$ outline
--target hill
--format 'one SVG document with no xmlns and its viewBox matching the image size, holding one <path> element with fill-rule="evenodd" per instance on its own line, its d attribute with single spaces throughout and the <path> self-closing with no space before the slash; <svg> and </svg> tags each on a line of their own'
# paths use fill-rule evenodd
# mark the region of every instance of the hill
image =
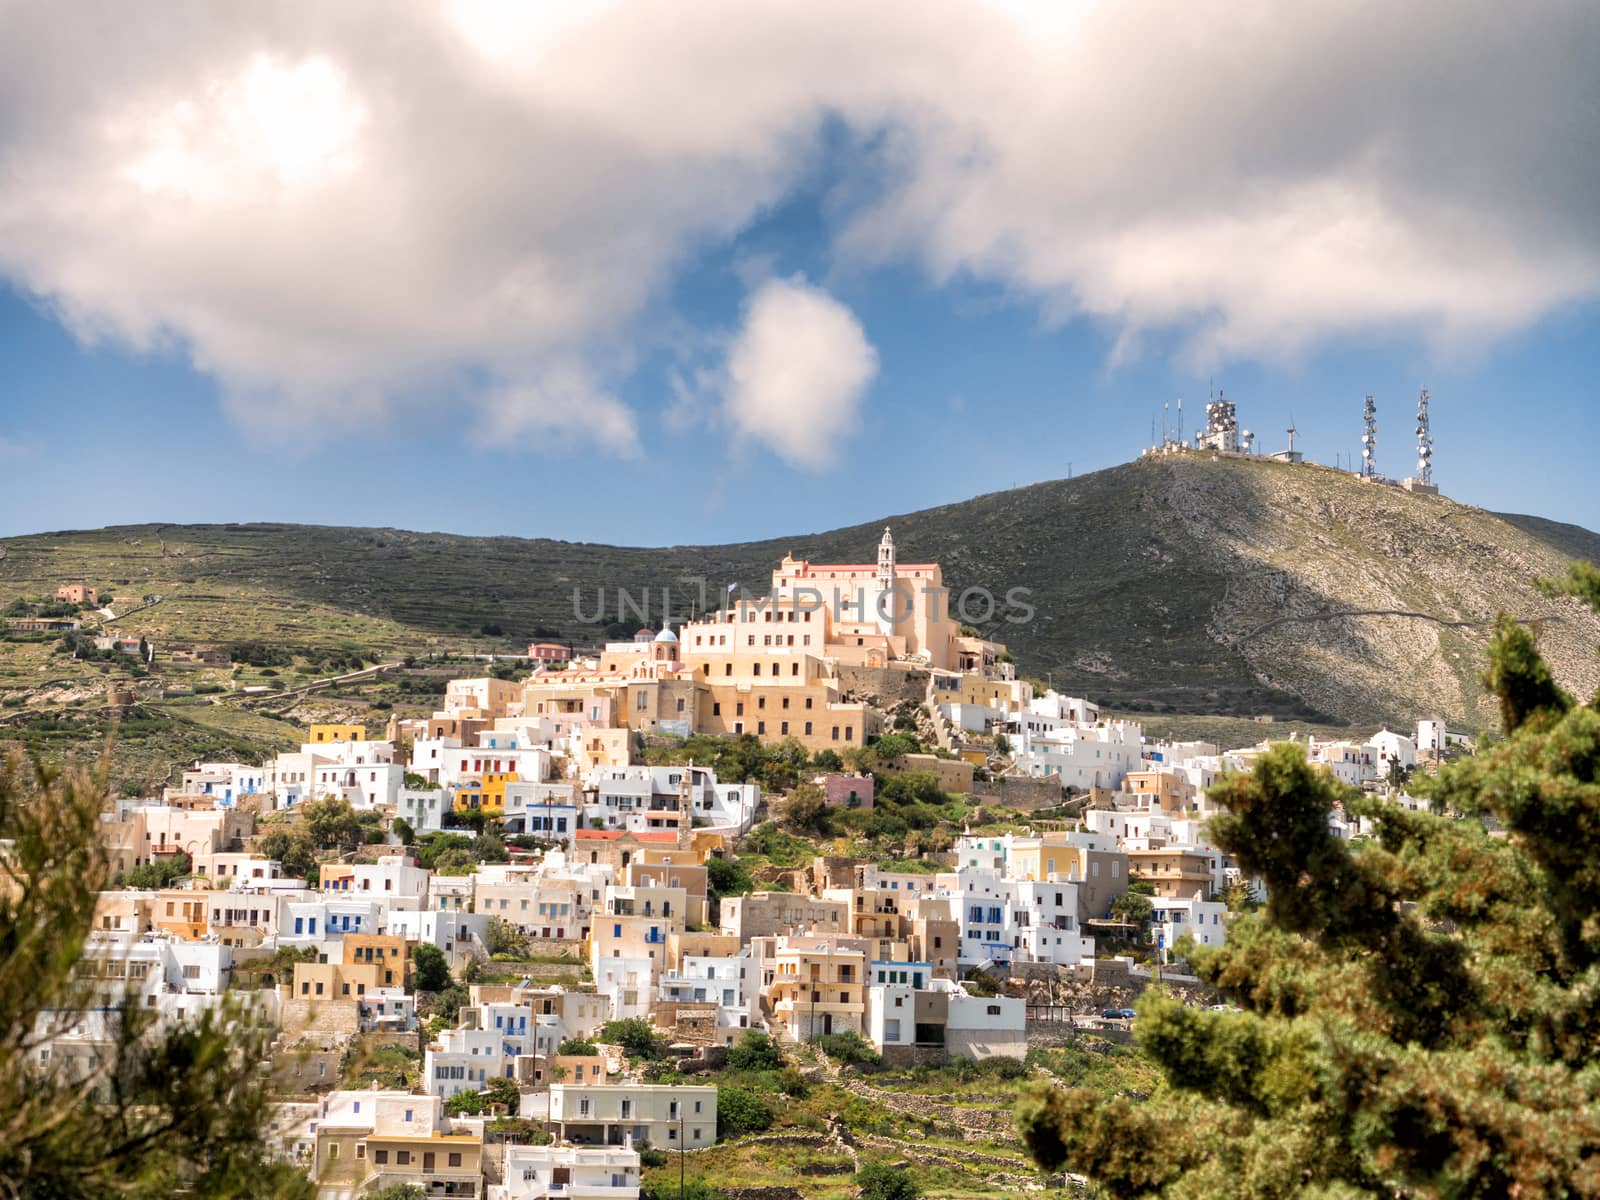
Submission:
<svg viewBox="0 0 1600 1200">
<path fill-rule="evenodd" d="M 1333 723 L 1411 720 L 1427 712 L 1476 728 L 1493 719 L 1477 677 L 1489 626 L 1497 610 L 1542 620 L 1542 648 L 1566 685 L 1590 695 L 1600 683 L 1600 624 L 1574 602 L 1546 599 L 1532 584 L 1576 556 L 1600 557 L 1600 535 L 1533 517 L 1498 515 L 1436 497 L 1366 483 L 1327 467 L 1191 455 L 1153 459 L 840 529 L 733 545 L 639 549 L 548 540 L 289 525 L 133 526 L 0 540 L 0 602 L 52 593 L 58 582 L 84 580 L 115 593 L 117 611 L 149 594 L 164 598 L 116 625 L 156 643 L 261 640 L 284 646 L 361 649 L 371 658 L 461 650 L 513 652 L 540 630 L 583 644 L 600 641 L 608 624 L 639 622 L 636 610 L 618 608 L 618 590 L 649 599 L 648 620 L 660 622 L 665 591 L 675 620 L 722 595 L 731 581 L 759 589 L 784 553 L 826 561 L 871 561 L 884 524 L 892 525 L 903 560 L 939 560 L 954 598 L 967 589 L 1025 589 L 1034 617 L 1025 623 L 971 620 L 1015 649 L 1020 671 L 1123 712 L 1285 718 Z M 5 647 L 0 687 L 36 692 L 51 670 Z"/>
</svg>

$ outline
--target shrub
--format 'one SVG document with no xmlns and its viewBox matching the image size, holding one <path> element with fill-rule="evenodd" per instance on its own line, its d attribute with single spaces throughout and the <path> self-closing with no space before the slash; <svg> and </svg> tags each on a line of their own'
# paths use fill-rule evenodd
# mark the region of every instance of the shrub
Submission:
<svg viewBox="0 0 1600 1200">
<path fill-rule="evenodd" d="M 746 1032 L 737 1044 L 730 1048 L 727 1058 L 727 1066 L 737 1070 L 756 1071 L 777 1070 L 783 1067 L 784 1060 L 780 1049 L 764 1031 L 751 1030 Z"/>
<path fill-rule="evenodd" d="M 855 1032 L 844 1032 L 824 1035 L 815 1040 L 818 1047 L 829 1056 L 846 1065 L 873 1067 L 881 1064 L 881 1057 L 872 1045 Z"/>
<path fill-rule="evenodd" d="M 630 1018 L 608 1022 L 602 1027 L 600 1041 L 620 1046 L 628 1057 L 652 1060 L 659 1059 L 665 1051 L 666 1040 L 649 1021 L 643 1018 Z"/>
<path fill-rule="evenodd" d="M 753 1091 L 739 1086 L 719 1086 L 717 1092 L 718 1114 L 717 1118 L 719 1137 L 738 1136 L 765 1131 L 772 1125 L 774 1118 L 773 1109 Z"/>
<path fill-rule="evenodd" d="M 864 1167 L 856 1173 L 855 1180 L 858 1190 L 859 1200 L 917 1200 L 921 1193 L 915 1182 L 903 1169 L 874 1164 Z"/>
<path fill-rule="evenodd" d="M 420 943 L 412 949 L 414 973 L 413 978 L 415 990 L 421 992 L 441 992 L 450 986 L 451 980 L 447 959 L 439 948 L 427 943 Z"/>
</svg>

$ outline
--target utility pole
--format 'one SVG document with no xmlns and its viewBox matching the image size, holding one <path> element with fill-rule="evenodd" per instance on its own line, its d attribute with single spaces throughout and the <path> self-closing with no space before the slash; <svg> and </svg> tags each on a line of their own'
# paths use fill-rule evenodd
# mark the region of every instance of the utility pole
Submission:
<svg viewBox="0 0 1600 1200">
<path fill-rule="evenodd" d="M 680 1171 L 679 1194 L 679 1200 L 685 1200 L 685 1153 L 684 1130 L 684 1118 L 682 1102 L 679 1102 L 678 1132 Z"/>
</svg>

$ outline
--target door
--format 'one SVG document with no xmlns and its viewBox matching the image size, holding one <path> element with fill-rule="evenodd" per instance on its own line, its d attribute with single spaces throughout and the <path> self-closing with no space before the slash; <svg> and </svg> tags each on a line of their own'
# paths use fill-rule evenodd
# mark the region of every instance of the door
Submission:
<svg viewBox="0 0 1600 1200">
<path fill-rule="evenodd" d="M 423 1154 L 423 1172 L 430 1173 L 434 1171 L 436 1154 L 430 1151 Z"/>
<path fill-rule="evenodd" d="M 825 1036 L 833 1033 L 833 1014 L 824 1014 L 823 1019 L 823 1032 Z"/>
</svg>

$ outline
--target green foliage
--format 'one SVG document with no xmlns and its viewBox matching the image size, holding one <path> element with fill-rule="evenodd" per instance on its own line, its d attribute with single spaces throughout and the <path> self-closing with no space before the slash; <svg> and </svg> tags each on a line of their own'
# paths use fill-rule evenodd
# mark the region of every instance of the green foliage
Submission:
<svg viewBox="0 0 1600 1200">
<path fill-rule="evenodd" d="M 599 1040 L 604 1043 L 620 1046 L 629 1058 L 652 1060 L 660 1059 L 666 1051 L 666 1038 L 645 1018 L 628 1018 L 607 1022 L 602 1028 Z"/>
<path fill-rule="evenodd" d="M 422 1186 L 408 1183 L 398 1183 L 364 1193 L 364 1200 L 427 1200 L 427 1192 Z"/>
<path fill-rule="evenodd" d="M 776 822 L 768 821 L 756 826 L 746 838 L 745 847 L 746 853 L 764 856 L 777 866 L 796 866 L 807 860 L 815 852 L 809 843 L 779 828 Z"/>
<path fill-rule="evenodd" d="M 409 821 L 402 817 L 396 817 L 391 825 L 392 830 L 403 846 L 409 847 L 414 843 L 416 835 L 415 830 Z"/>
<path fill-rule="evenodd" d="M 830 829 L 831 813 L 822 790 L 812 784 L 803 784 L 794 788 L 776 807 L 776 821 L 784 830 L 798 836 L 825 836 Z"/>
<path fill-rule="evenodd" d="M 441 855 L 450 850 L 470 850 L 472 839 L 460 833 L 431 833 L 417 840 L 412 847 L 413 856 L 419 866 L 431 871 L 438 869 L 438 861 Z"/>
<path fill-rule="evenodd" d="M 681 1190 L 676 1176 L 670 1179 L 649 1180 L 642 1182 L 640 1190 L 640 1200 L 722 1200 L 724 1194 L 699 1178 L 687 1178 Z"/>
<path fill-rule="evenodd" d="M 285 827 L 275 828 L 257 838 L 255 845 L 256 850 L 267 858 L 280 862 L 286 874 L 292 877 L 311 879 L 316 866 L 316 849 L 310 836 L 302 825 L 297 824 Z"/>
<path fill-rule="evenodd" d="M 1021 1135 L 1040 1165 L 1086 1173 L 1111 1196 L 1489 1197 L 1600 1194 L 1593 1164 L 1600 1153 L 1600 1085 L 1592 1068 L 1600 1047 L 1600 717 L 1594 706 L 1578 706 L 1556 686 L 1528 631 L 1502 619 L 1495 632 L 1487 678 L 1499 700 L 1508 736 L 1443 769 L 1427 786 L 1438 813 L 1417 813 L 1352 792 L 1306 762 L 1298 745 L 1277 745 L 1249 773 L 1226 778 L 1210 794 L 1225 809 L 1209 826 L 1214 842 L 1268 889 L 1261 911 L 1235 916 L 1225 946 L 1182 945 L 1196 972 L 1242 1012 L 1199 1012 L 1155 990 L 1139 1001 L 1135 1036 L 1163 1074 L 1165 1089 L 1144 1106 L 1081 1089 L 1034 1088 L 1017 1108 Z M 1375 835 L 1354 848 L 1329 832 L 1333 804 L 1373 822 Z M 1589 599 L 1587 569 L 1568 576 L 1573 593 Z"/>
<path fill-rule="evenodd" d="M 95 1200 L 106 1195 L 149 1200 L 180 1194 L 207 1200 L 270 1196 L 307 1200 L 314 1190 L 300 1171 L 276 1161 L 263 1140 L 270 1113 L 269 1078 L 259 1070 L 272 1036 L 242 993 L 193 1018 L 164 1022 L 132 998 L 104 1014 L 107 1035 L 96 1044 L 96 1058 L 39 1054 L 41 1031 L 70 1028 L 76 1015 L 102 1008 L 101 983 L 83 960 L 99 892 L 110 882 L 106 855 L 99 841 L 100 812 L 107 796 L 106 761 L 91 772 L 60 773 L 10 758 L 0 766 L 0 841 L 7 846 L 0 889 L 0 1135 L 0 1178 L 8 1195 L 66 1200 Z"/>
<path fill-rule="evenodd" d="M 492 956 L 508 955 L 521 957 L 527 953 L 528 945 L 527 938 L 516 926 L 500 917 L 496 916 L 490 919 L 485 934 L 485 945 Z"/>
<path fill-rule="evenodd" d="M 895 732 L 883 736 L 871 745 L 870 750 L 873 756 L 882 767 L 895 767 L 906 754 L 921 753 L 922 747 L 915 735 L 902 732 Z"/>
<path fill-rule="evenodd" d="M 829 1057 L 846 1065 L 865 1067 L 875 1067 L 881 1064 L 881 1057 L 871 1044 L 854 1031 L 821 1035 L 813 1041 Z"/>
<path fill-rule="evenodd" d="M 715 902 L 724 896 L 735 896 L 748 894 L 755 889 L 755 882 L 747 865 L 737 859 L 723 856 L 713 856 L 706 861 L 708 889 L 708 897 L 715 912 Z"/>
<path fill-rule="evenodd" d="M 921 1193 L 917 1185 L 907 1172 L 900 1168 L 879 1164 L 871 1164 L 860 1169 L 855 1177 L 859 1200 L 917 1200 Z"/>
<path fill-rule="evenodd" d="M 555 1052 L 559 1056 L 591 1056 L 598 1053 L 598 1049 L 595 1043 L 587 1040 L 575 1038 L 569 1038 L 562 1041 Z"/>
<path fill-rule="evenodd" d="M 398 1045 L 371 1045 L 365 1037 L 352 1040 L 342 1057 L 340 1067 L 340 1087 L 348 1089 L 372 1088 L 410 1091 L 420 1080 L 421 1055 L 415 1048 Z"/>
<path fill-rule="evenodd" d="M 812 767 L 816 770 L 822 772 L 838 772 L 843 770 L 844 764 L 839 754 L 831 749 L 826 748 L 816 752 L 812 759 Z"/>
<path fill-rule="evenodd" d="M 447 1101 L 446 1110 L 451 1116 L 478 1115 L 492 1111 L 497 1107 L 503 1110 L 507 1116 L 516 1117 L 521 1093 L 512 1079 L 497 1076 L 487 1080 L 482 1090 L 457 1093 Z"/>
<path fill-rule="evenodd" d="M 771 1127 L 775 1116 L 772 1108 L 755 1092 L 741 1086 L 717 1086 L 717 1121 L 719 1138 L 740 1136 L 763 1131 Z"/>
<path fill-rule="evenodd" d="M 233 663 L 261 667 L 286 667 L 292 665 L 293 658 L 289 650 L 278 645 L 251 641 L 233 642 L 227 646 L 227 651 Z"/>
<path fill-rule="evenodd" d="M 735 1070 L 752 1071 L 779 1070 L 784 1064 L 783 1053 L 767 1033 L 757 1030 L 748 1030 L 728 1052 L 727 1066 Z"/>
<path fill-rule="evenodd" d="M 341 797 L 308 801 L 300 807 L 300 814 L 307 835 L 315 847 L 324 850 L 350 850 L 363 843 L 361 826 L 349 801 Z"/>
<path fill-rule="evenodd" d="M 470 996 L 467 988 L 458 983 L 451 982 L 435 994 L 430 1012 L 432 1017 L 445 1023 L 446 1028 L 454 1027 L 459 1020 L 461 1009 L 470 1003 Z"/>
<path fill-rule="evenodd" d="M 446 957 L 442 950 L 430 943 L 420 943 L 412 948 L 413 980 L 415 990 L 422 992 L 441 992 L 450 986 L 451 978 Z"/>
<path fill-rule="evenodd" d="M 180 853 L 137 866 L 120 873 L 112 882 L 111 886 L 115 888 L 154 889 L 164 888 L 189 875 L 192 869 L 192 861 L 186 853 Z"/>
</svg>

